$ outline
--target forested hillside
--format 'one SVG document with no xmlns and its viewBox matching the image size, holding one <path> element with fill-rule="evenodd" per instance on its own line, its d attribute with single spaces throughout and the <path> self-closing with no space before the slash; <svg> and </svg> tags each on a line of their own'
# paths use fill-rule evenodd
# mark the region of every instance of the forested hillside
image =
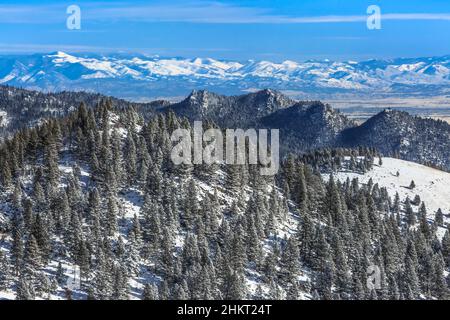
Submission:
<svg viewBox="0 0 450 320">
<path fill-rule="evenodd" d="M 76 110 L 82 102 L 89 108 L 95 107 L 104 99 L 108 99 L 112 101 L 117 108 L 128 108 L 133 107 L 145 116 L 154 114 L 154 109 L 169 104 L 165 101 L 156 101 L 146 104 L 139 104 L 94 93 L 65 91 L 56 93 L 45 93 L 38 91 L 27 90 L 8 86 L 0 86 L 0 142 L 4 136 L 10 135 L 21 128 L 34 126 L 40 123 L 43 119 L 53 117 L 62 117 Z"/>
<path fill-rule="evenodd" d="M 175 166 L 170 159 L 172 131 L 178 128 L 191 129 L 191 122 L 172 113 L 161 113 L 147 119 L 133 107 L 124 108 L 104 100 L 91 108 L 82 105 L 65 116 L 45 120 L 39 125 L 22 129 L 0 146 L 0 297 L 14 299 L 333 299 L 445 299 L 450 296 L 446 277 L 450 267 L 450 235 L 441 211 L 436 212 L 436 219 L 427 219 L 426 202 L 412 207 L 408 199 L 393 198 L 374 181 L 361 185 L 357 180 L 337 181 L 331 174 L 341 167 L 363 173 L 371 169 L 380 155 L 374 148 L 342 149 L 325 148 L 309 154 L 287 156 L 276 176 L 260 176 L 257 165 L 215 165 Z M 368 268 L 372 266 L 378 266 L 380 286 L 376 288 L 367 287 Z M 70 286 L 70 273 L 75 268 L 80 270 L 81 286 Z M 321 178 L 320 172 L 331 173 L 327 183 Z M 436 236 L 437 231 L 444 234 L 442 239 Z"/>
<path fill-rule="evenodd" d="M 77 109 L 80 103 L 84 102 L 88 108 L 95 108 L 101 100 L 109 99 L 117 109 L 133 109 L 147 121 L 159 113 L 175 112 L 178 116 L 187 118 L 191 121 L 202 120 L 212 122 L 223 128 L 267 128 L 280 129 L 280 149 L 283 156 L 292 153 L 301 154 L 313 151 L 317 148 L 361 147 L 375 148 L 385 156 L 391 156 L 439 168 L 450 172 L 450 124 L 440 121 L 412 116 L 405 112 L 386 110 L 372 117 L 359 126 L 344 114 L 319 101 L 294 101 L 277 91 L 268 89 L 238 96 L 225 96 L 202 90 L 195 90 L 185 99 L 177 103 L 160 100 L 144 103 L 135 103 L 91 93 L 79 92 L 43 93 L 4 86 L 0 86 L 0 140 L 19 129 L 37 125 L 48 117 L 62 117 Z"/>
</svg>

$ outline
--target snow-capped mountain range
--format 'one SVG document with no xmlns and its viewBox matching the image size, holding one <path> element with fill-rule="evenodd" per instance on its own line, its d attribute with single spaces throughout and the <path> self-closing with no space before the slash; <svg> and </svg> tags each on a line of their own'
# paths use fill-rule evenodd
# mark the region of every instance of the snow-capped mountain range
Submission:
<svg viewBox="0 0 450 320">
<path fill-rule="evenodd" d="M 19 56 L 7 55 L 0 56 L 0 84 L 5 84 L 46 91 L 81 90 L 95 91 L 124 98 L 140 100 L 158 97 L 177 97 L 185 95 L 193 89 L 213 89 L 217 92 L 229 94 L 237 94 L 267 87 L 288 91 L 295 95 L 319 93 L 323 95 L 350 94 L 377 96 L 444 96 L 450 94 L 450 56 L 418 58 L 401 58 L 389 60 L 371 60 L 359 62 L 351 61 L 339 62 L 326 60 L 301 62 L 287 61 L 276 63 L 268 61 L 248 61 L 244 62 L 215 60 L 210 58 L 168 58 L 139 55 L 115 55 L 103 56 L 92 54 L 70 54 L 62 52 L 46 54 L 23 55 Z"/>
</svg>

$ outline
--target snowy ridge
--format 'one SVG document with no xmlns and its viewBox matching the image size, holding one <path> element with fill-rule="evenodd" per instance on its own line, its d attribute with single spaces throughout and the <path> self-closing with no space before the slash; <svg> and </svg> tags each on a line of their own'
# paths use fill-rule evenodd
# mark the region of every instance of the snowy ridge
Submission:
<svg viewBox="0 0 450 320">
<path fill-rule="evenodd" d="M 374 89 L 386 94 L 396 93 L 401 95 L 410 91 L 414 85 L 414 95 L 432 95 L 447 94 L 450 83 L 450 56 L 427 58 L 383 60 L 373 60 L 358 62 L 351 61 L 335 62 L 329 60 L 298 62 L 287 60 L 282 62 L 260 61 L 225 61 L 208 58 L 166 58 L 130 55 L 113 56 L 77 55 L 59 52 L 49 54 L 13 57 L 0 56 L 0 84 L 6 84 L 50 90 L 62 90 L 75 87 L 86 90 L 91 89 L 90 81 L 97 81 L 98 91 L 105 92 L 114 87 L 118 96 L 125 97 L 124 88 L 115 84 L 109 80 L 120 80 L 130 84 L 146 82 L 148 90 L 157 90 L 159 83 L 174 82 L 176 95 L 184 95 L 195 87 L 209 88 L 223 85 L 224 89 L 236 93 L 266 87 L 268 81 L 278 85 L 275 89 L 294 90 L 305 92 L 314 92 L 319 89 L 323 89 L 340 92 L 354 92 L 367 93 Z M 138 95 L 137 91 L 132 95 Z"/>
<path fill-rule="evenodd" d="M 7 112 L 0 110 L 0 127 L 5 127 L 9 124 L 9 120 Z"/>
</svg>

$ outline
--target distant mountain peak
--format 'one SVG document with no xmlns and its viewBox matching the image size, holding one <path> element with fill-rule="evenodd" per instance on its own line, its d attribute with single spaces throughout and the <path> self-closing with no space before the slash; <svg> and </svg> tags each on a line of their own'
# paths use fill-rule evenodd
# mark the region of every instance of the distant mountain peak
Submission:
<svg viewBox="0 0 450 320">
<path fill-rule="evenodd" d="M 280 95 L 282 95 L 282 93 L 278 91 L 272 89 L 266 88 L 256 92 L 257 94 L 273 96 Z"/>
<path fill-rule="evenodd" d="M 413 118 L 415 117 L 406 112 L 390 108 L 386 108 L 375 115 L 371 118 L 372 121 L 380 119 L 392 119 L 409 118 Z"/>
<path fill-rule="evenodd" d="M 62 57 L 67 56 L 72 56 L 70 55 L 69 54 L 62 51 L 56 51 L 54 52 L 53 52 L 47 55 L 50 56 L 58 56 Z"/>
<path fill-rule="evenodd" d="M 213 95 L 217 95 L 216 94 L 204 89 L 195 89 L 193 90 L 192 90 L 188 97 L 189 98 L 193 98 L 200 97 L 213 94 Z"/>
<path fill-rule="evenodd" d="M 270 98 L 281 99 L 286 100 L 290 100 L 290 98 L 285 95 L 280 91 L 272 89 L 267 88 L 259 91 L 257 91 L 255 93 L 256 95 L 265 97 Z"/>
</svg>

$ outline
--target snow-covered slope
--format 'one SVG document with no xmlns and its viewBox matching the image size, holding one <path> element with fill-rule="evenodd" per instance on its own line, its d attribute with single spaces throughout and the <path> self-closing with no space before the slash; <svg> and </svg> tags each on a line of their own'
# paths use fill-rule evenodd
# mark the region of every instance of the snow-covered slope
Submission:
<svg viewBox="0 0 450 320">
<path fill-rule="evenodd" d="M 0 110 L 0 127 L 5 127 L 7 126 L 9 122 L 9 118 L 8 117 L 7 112 Z"/>
<path fill-rule="evenodd" d="M 23 56 L 0 56 L 0 83 L 45 90 L 83 89 L 88 90 L 94 88 L 100 92 L 121 97 L 147 98 L 157 96 L 156 91 L 170 83 L 171 95 L 176 96 L 184 95 L 191 90 L 197 88 L 210 89 L 214 87 L 222 88 L 223 93 L 240 93 L 258 88 L 270 87 L 277 89 L 300 91 L 304 93 L 314 93 L 321 89 L 322 93 L 372 93 L 375 88 L 379 94 L 409 94 L 429 96 L 448 94 L 450 85 L 450 56 L 427 58 L 380 60 L 334 62 L 330 60 L 298 62 L 288 60 L 280 63 L 268 61 L 221 61 L 209 58 L 172 58 L 137 55 L 104 56 L 92 55 L 75 55 L 62 52 L 56 52 L 51 54 Z M 124 83 L 135 86 L 134 93 L 125 92 Z M 145 84 L 145 91 L 136 84 Z"/>
<path fill-rule="evenodd" d="M 289 238 L 296 232 L 299 219 L 298 211 L 294 202 L 285 200 L 282 190 L 277 188 L 272 184 L 263 184 L 258 191 L 249 186 L 243 189 L 241 193 L 234 194 L 229 191 L 226 184 L 226 174 L 221 168 L 214 173 L 214 178 L 207 182 L 194 177 L 174 177 L 170 182 L 175 190 L 180 190 L 188 185 L 194 189 L 198 200 L 203 201 L 207 198 L 217 198 L 218 202 L 217 212 L 221 213 L 218 223 L 222 221 L 232 206 L 235 214 L 245 214 L 244 210 L 238 208 L 238 203 L 248 203 L 257 191 L 268 202 L 274 194 L 280 202 L 281 217 L 275 218 L 274 233 L 261 243 L 264 255 L 269 254 L 271 249 L 274 244 Z M 125 246 L 129 243 L 128 236 L 135 217 L 142 220 L 145 218 L 144 208 L 147 204 L 144 189 L 139 186 L 128 186 L 121 189 L 116 198 L 118 213 L 118 229 L 110 238 L 123 240 Z M 94 187 L 92 173 L 88 165 L 81 162 L 65 147 L 58 164 L 58 171 L 61 176 L 58 185 L 59 190 L 68 190 L 71 179 L 75 179 L 75 185 L 80 194 L 87 194 Z M 140 256 L 138 264 L 141 273 L 127 279 L 128 294 L 127 299 L 134 300 L 142 298 L 144 286 L 148 283 L 157 283 L 161 281 L 161 277 L 150 271 L 149 264 L 156 269 L 156 264 Z M 50 260 L 43 270 L 45 275 L 51 278 L 58 272 L 58 264 L 61 264 L 64 276 L 69 282 L 74 276 L 74 271 L 80 269 L 73 261 L 69 261 L 65 256 Z M 130 128 L 125 128 L 120 115 L 115 113 L 109 113 L 109 133 L 112 138 L 116 132 L 120 144 L 126 141 L 130 132 Z M 249 293 L 255 295 L 259 285 L 264 294 L 269 294 L 270 288 L 261 282 L 262 274 L 254 269 L 246 269 L 248 275 L 244 280 Z M 6 192 L 0 192 L 0 226 L 6 225 L 13 213 L 9 201 L 11 189 Z M 53 281 L 54 291 L 45 297 L 37 296 L 36 299 L 62 300 L 66 298 L 66 282 L 59 284 Z M 182 252 L 188 233 L 183 231 L 171 230 L 174 244 L 174 251 Z M 0 289 L 0 300 L 12 300 L 16 298 L 15 286 L 10 286 L 5 289 Z M 309 287 L 311 279 L 310 270 L 302 269 L 298 276 L 299 283 Z M 71 292 L 73 299 L 87 299 L 87 294 L 85 288 L 78 288 Z M 33 188 L 32 176 L 26 175 L 20 178 L 25 191 Z M 10 256 L 10 248 L 7 242 L 0 239 L 0 251 L 6 256 Z M 299 299 L 311 299 L 311 295 L 305 291 L 299 290 Z M 141 132 L 142 126 L 136 124 L 131 126 L 136 133 Z M 0 227 L 0 237 L 4 235 Z"/>
<path fill-rule="evenodd" d="M 385 187 L 393 199 L 397 191 L 402 201 L 408 196 L 412 201 L 417 194 L 421 199 L 425 204 L 430 218 L 434 217 L 435 213 L 440 207 L 444 214 L 450 214 L 450 173 L 445 172 L 411 162 L 392 158 L 382 158 L 382 166 L 378 165 L 376 160 L 373 169 L 364 174 L 360 174 L 351 172 L 338 172 L 334 177 L 339 180 L 344 181 L 348 178 L 352 179 L 357 177 L 360 183 L 367 184 L 372 177 L 373 183 L 378 183 L 380 187 Z M 412 179 L 416 186 L 413 190 L 409 188 Z"/>
<path fill-rule="evenodd" d="M 343 299 L 362 299 L 379 297 L 369 285 L 365 290 L 362 284 L 367 283 L 366 265 L 379 265 L 393 274 L 385 282 L 386 299 L 411 298 L 398 295 L 399 290 L 411 291 L 409 282 L 419 289 L 417 280 L 403 279 L 404 264 L 412 263 L 406 252 L 422 257 L 429 254 L 429 260 L 417 259 L 419 270 L 431 270 L 423 281 L 432 288 L 431 293 L 419 291 L 409 295 L 429 299 L 446 298 L 445 278 L 448 274 L 449 242 L 442 240 L 442 250 L 434 238 L 448 239 L 441 218 L 430 229 L 422 214 L 417 236 L 404 226 L 417 227 L 403 217 L 413 215 L 398 204 L 393 217 L 389 197 L 377 188 L 350 189 L 334 184 L 325 185 L 309 166 L 325 170 L 347 162 L 344 155 L 352 155 L 350 168 L 364 171 L 372 166 L 372 160 L 378 153 L 370 149 L 351 152 L 341 149 L 331 155 L 329 149 L 319 150 L 311 157 L 281 163 L 279 177 L 260 177 L 256 168 L 221 165 L 193 167 L 176 167 L 170 161 L 171 149 L 170 132 L 182 123 L 176 115 L 152 117 L 147 125 L 134 109 L 114 108 L 104 101 L 92 113 L 82 105 L 71 117 L 43 122 L 41 129 L 33 129 L 1 147 L 0 159 L 3 164 L 0 202 L 0 277 L 0 299 L 58 299 L 70 297 L 74 299 L 203 299 L 291 299 Z M 391 193 L 400 192 L 402 199 L 419 194 L 428 207 L 430 216 L 439 207 L 447 210 L 449 174 L 400 160 L 384 158 L 383 164 L 360 176 L 353 173 L 337 172 L 338 179 L 358 178 L 365 184 L 371 178 Z M 82 286 L 73 286 L 70 273 L 80 265 Z M 24 160 L 20 162 L 14 159 L 15 148 L 23 150 Z M 16 181 L 11 181 L 11 166 L 18 174 Z M 412 179 L 416 185 L 413 191 L 406 190 Z M 415 242 L 419 244 L 416 251 L 406 249 Z M 36 145 L 35 141 L 61 142 Z M 356 166 L 355 159 L 365 160 Z"/>
</svg>

